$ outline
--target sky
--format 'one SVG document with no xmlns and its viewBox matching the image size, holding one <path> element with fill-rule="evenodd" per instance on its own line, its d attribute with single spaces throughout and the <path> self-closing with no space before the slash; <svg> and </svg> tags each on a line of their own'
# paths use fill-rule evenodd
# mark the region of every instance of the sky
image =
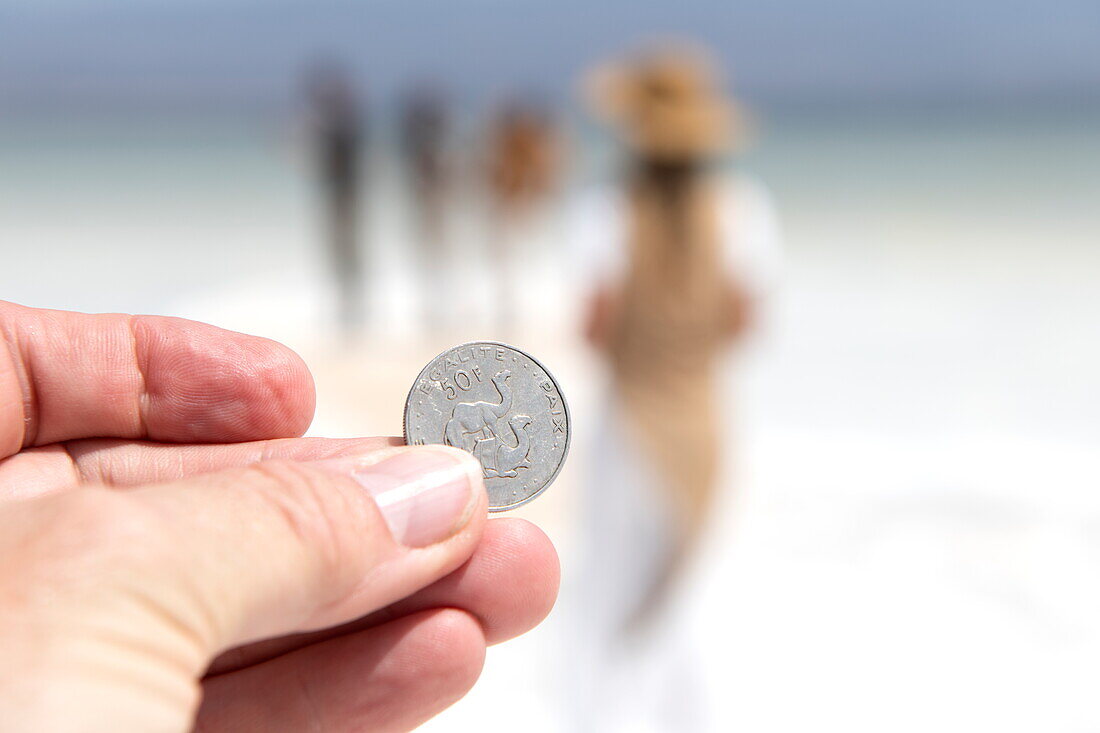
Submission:
<svg viewBox="0 0 1100 733">
<path fill-rule="evenodd" d="M 649 2 L 637 0 L 377 0 L 370 2 L 281 0 L 6 0 L 0 7 L 0 101 L 16 107 L 45 103 L 155 104 L 162 102 L 245 105 L 277 101 L 292 95 L 302 67 L 319 58 L 342 59 L 366 85 L 383 97 L 410 83 L 432 79 L 467 97 L 486 97 L 517 88 L 553 95 L 568 94 L 583 68 L 647 38 L 671 35 L 695 38 L 711 47 L 731 73 L 734 88 L 765 101 L 846 100 L 1026 99 L 1100 97 L 1100 6 L 1096 0 L 832 0 L 772 0 L 756 3 L 716 0 Z"/>
</svg>

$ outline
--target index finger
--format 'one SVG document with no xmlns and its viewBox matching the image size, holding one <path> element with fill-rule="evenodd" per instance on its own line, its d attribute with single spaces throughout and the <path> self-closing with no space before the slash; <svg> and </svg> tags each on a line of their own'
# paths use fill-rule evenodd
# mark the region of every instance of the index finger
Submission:
<svg viewBox="0 0 1100 733">
<path fill-rule="evenodd" d="M 11 455 L 26 447 L 88 437 L 110 437 L 175 442 L 235 442 L 302 435 L 312 419 L 315 399 L 312 378 L 299 356 L 276 342 L 178 318 L 116 314 L 86 314 L 30 308 L 0 301 L 0 335 L 6 348 L 0 349 L 0 457 Z"/>
</svg>

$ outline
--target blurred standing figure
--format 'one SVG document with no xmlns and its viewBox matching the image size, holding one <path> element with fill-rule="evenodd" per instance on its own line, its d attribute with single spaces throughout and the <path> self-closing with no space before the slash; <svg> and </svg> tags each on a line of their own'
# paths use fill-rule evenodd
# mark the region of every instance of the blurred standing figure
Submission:
<svg viewBox="0 0 1100 733">
<path fill-rule="evenodd" d="M 314 156 L 320 181 L 330 265 L 336 282 L 338 322 L 346 337 L 352 334 L 363 324 L 363 266 L 358 237 L 358 221 L 360 190 L 361 117 L 357 99 L 345 74 L 338 67 L 326 66 L 314 70 L 308 80 L 308 95 L 310 104 Z"/>
<path fill-rule="evenodd" d="M 450 176 L 447 145 L 449 121 L 445 100 L 439 92 L 426 88 L 411 93 L 405 101 L 401 121 L 401 137 L 402 149 L 413 200 L 413 225 L 416 235 L 426 314 L 430 326 L 437 329 L 445 326 L 449 315 L 447 289 L 448 258 L 445 219 L 450 190 Z"/>
<path fill-rule="evenodd" d="M 521 307 L 517 300 L 517 289 L 513 286 L 523 277 L 516 266 L 531 229 L 538 206 L 546 200 L 557 181 L 559 162 L 559 146 L 552 119 L 545 111 L 530 103 L 512 102 L 502 108 L 491 125 L 488 145 L 487 174 L 490 199 L 490 253 L 493 275 L 496 282 L 496 300 L 494 308 L 498 328 L 505 332 L 513 327 L 514 315 Z"/>
<path fill-rule="evenodd" d="M 621 715 L 636 710 L 651 730 L 688 730 L 705 726 L 692 646 L 675 603 L 685 569 L 704 535 L 720 485 L 723 454 L 732 434 L 726 411 L 731 379 L 718 373 L 729 347 L 750 322 L 752 272 L 739 261 L 751 247 L 775 247 L 771 211 L 759 195 L 721 170 L 717 164 L 732 143 L 737 121 L 733 104 L 720 92 L 701 54 L 667 51 L 648 54 L 625 66 L 597 70 L 589 88 L 597 113 L 614 128 L 624 147 L 625 179 L 621 192 L 589 203 L 581 237 L 603 255 L 587 320 L 588 335 L 609 367 L 610 386 L 603 424 L 597 427 L 586 507 L 582 624 L 590 631 L 581 653 L 591 655 L 589 675 L 576 697 L 590 696 L 579 711 L 585 725 L 597 730 L 636 729 L 638 722 L 624 723 Z M 618 700 L 618 718 L 605 718 Z M 769 221 L 763 226 L 749 222 L 753 217 Z"/>
</svg>

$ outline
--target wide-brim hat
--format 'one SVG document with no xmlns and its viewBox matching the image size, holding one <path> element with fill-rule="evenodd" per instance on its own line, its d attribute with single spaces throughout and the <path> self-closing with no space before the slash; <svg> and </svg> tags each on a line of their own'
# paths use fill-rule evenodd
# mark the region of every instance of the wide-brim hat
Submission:
<svg viewBox="0 0 1100 733">
<path fill-rule="evenodd" d="M 678 47 L 648 51 L 625 63 L 607 64 L 596 68 L 585 79 L 585 94 L 596 115 L 615 128 L 628 146 L 637 154 L 658 159 L 679 160 L 717 154 L 732 147 L 738 117 L 735 105 L 719 90 L 711 64 L 700 50 Z"/>
</svg>

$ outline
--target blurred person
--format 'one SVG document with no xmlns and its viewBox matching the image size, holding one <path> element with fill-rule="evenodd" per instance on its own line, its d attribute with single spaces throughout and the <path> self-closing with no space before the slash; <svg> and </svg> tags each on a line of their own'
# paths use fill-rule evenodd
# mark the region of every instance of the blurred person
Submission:
<svg viewBox="0 0 1100 733">
<path fill-rule="evenodd" d="M 553 122 L 546 111 L 533 103 L 513 101 L 502 108 L 491 125 L 489 134 L 488 175 L 490 192 L 495 206 L 506 215 L 518 216 L 548 193 L 556 181 L 558 164 L 558 152 Z"/>
<path fill-rule="evenodd" d="M 541 621 L 554 601 L 558 575 L 556 554 L 544 534 L 520 519 L 487 520 L 481 465 L 466 452 L 441 446 L 406 447 L 393 438 L 328 439 L 300 438 L 313 417 L 315 387 L 300 357 L 274 342 L 176 318 L 38 310 L 0 302 L 0 632 L 0 720 L 5 730 L 210 731 L 403 730 L 415 727 L 465 694 L 481 671 L 486 645 L 518 635 Z"/>
<path fill-rule="evenodd" d="M 515 314 L 522 308 L 512 283 L 526 279 L 518 268 L 525 259 L 522 251 L 534 237 L 536 229 L 546 224 L 538 218 L 541 205 L 546 202 L 558 182 L 561 159 L 560 143 L 553 120 L 546 110 L 532 102 L 512 101 L 502 107 L 490 125 L 486 166 L 490 217 L 490 246 L 491 270 L 496 286 L 496 301 L 493 307 L 499 329 L 506 332 L 514 326 Z"/>
<path fill-rule="evenodd" d="M 362 123 L 358 100 L 349 80 L 338 66 L 324 65 L 312 70 L 307 81 L 307 92 L 310 104 L 312 145 L 316 169 L 320 184 L 329 263 L 337 288 L 337 320 L 345 336 L 349 336 L 363 325 L 364 273 L 359 241 L 360 165 Z"/>
<path fill-rule="evenodd" d="M 675 601 L 725 482 L 730 434 L 730 374 L 724 358 L 750 325 L 761 278 L 752 251 L 775 250 L 774 216 L 767 198 L 756 186 L 727 174 L 720 166 L 723 154 L 732 149 L 742 128 L 734 104 L 720 90 L 702 53 L 686 49 L 652 50 L 625 64 L 597 69 L 587 81 L 596 114 L 613 127 L 623 146 L 624 181 L 620 192 L 591 192 L 581 209 L 582 238 L 591 252 L 595 282 L 586 322 L 587 336 L 605 361 L 610 379 L 604 418 L 594 434 L 597 461 L 590 474 L 584 526 L 584 577 L 578 595 L 590 672 L 577 682 L 582 724 L 596 730 L 634 727 L 599 716 L 618 704 L 636 710 L 654 730 L 686 730 L 704 725 L 690 642 L 682 639 Z"/>
<path fill-rule="evenodd" d="M 404 101 L 400 125 L 402 153 L 413 200 L 412 213 L 420 273 L 422 277 L 426 315 L 430 326 L 437 329 L 445 326 L 451 311 L 447 290 L 448 259 L 446 217 L 451 191 L 451 176 L 448 145 L 450 122 L 446 101 L 441 92 L 428 86 L 411 92 Z"/>
</svg>

